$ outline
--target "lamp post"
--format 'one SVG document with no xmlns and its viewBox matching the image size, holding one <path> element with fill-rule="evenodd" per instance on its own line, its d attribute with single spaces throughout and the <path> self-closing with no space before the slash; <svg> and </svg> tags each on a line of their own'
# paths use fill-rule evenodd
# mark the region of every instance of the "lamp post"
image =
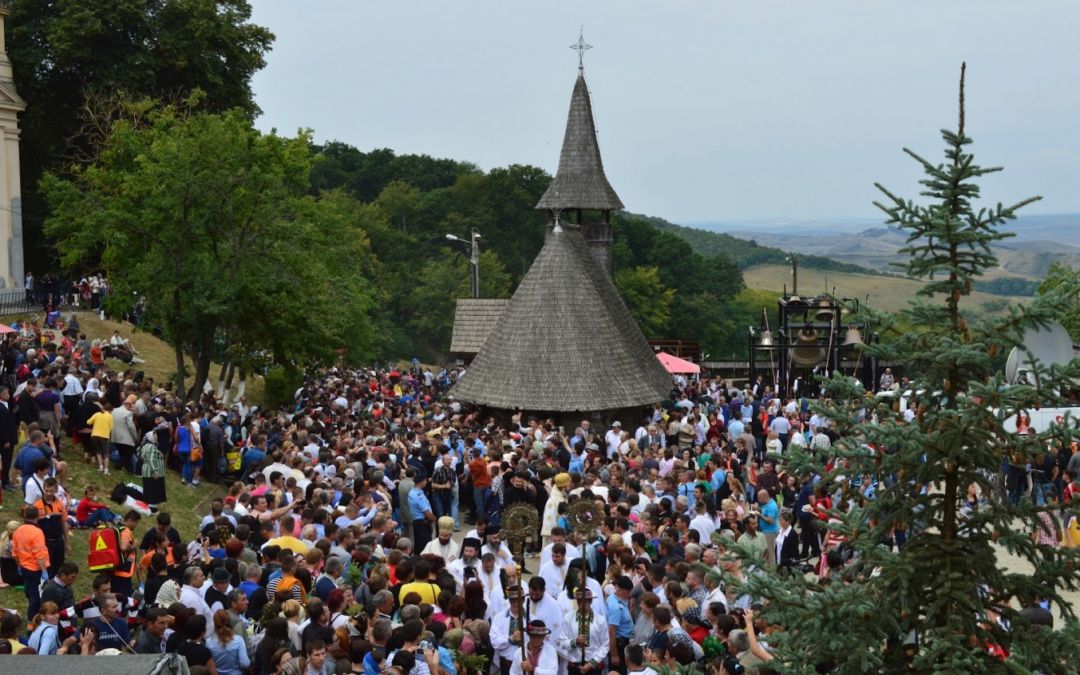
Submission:
<svg viewBox="0 0 1080 675">
<path fill-rule="evenodd" d="M 450 241 L 459 242 L 470 246 L 471 284 L 472 298 L 476 299 L 480 297 L 479 274 L 479 246 L 478 241 L 481 237 L 480 233 L 473 227 L 468 240 L 452 234 L 446 234 L 445 238 Z"/>
</svg>

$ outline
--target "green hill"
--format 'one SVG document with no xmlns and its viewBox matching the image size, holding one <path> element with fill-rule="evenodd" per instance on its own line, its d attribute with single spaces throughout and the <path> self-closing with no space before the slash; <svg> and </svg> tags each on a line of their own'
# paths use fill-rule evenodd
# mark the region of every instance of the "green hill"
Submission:
<svg viewBox="0 0 1080 675">
<path fill-rule="evenodd" d="M 729 257 L 735 261 L 742 270 L 756 265 L 771 264 L 787 264 L 788 253 L 780 249 L 761 245 L 752 240 L 741 239 L 727 234 L 678 225 L 657 217 L 643 216 L 657 229 L 671 233 L 689 243 L 695 251 L 707 257 L 721 255 Z M 817 256 L 799 256 L 800 267 L 828 271 L 846 272 L 876 275 L 875 271 L 853 264 L 837 262 L 828 258 Z"/>
</svg>

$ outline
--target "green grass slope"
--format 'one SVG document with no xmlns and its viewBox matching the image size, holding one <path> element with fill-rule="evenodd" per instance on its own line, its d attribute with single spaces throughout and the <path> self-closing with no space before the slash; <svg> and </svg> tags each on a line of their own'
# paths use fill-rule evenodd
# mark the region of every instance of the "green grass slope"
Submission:
<svg viewBox="0 0 1080 675">
<path fill-rule="evenodd" d="M 149 333 L 135 330 L 131 324 L 99 319 L 97 312 L 78 312 L 79 327 L 90 338 L 109 338 L 116 329 L 132 343 L 145 363 L 134 366 L 159 383 L 170 379 L 176 370 L 174 353 L 168 344 Z M 161 509 L 170 513 L 174 525 L 185 538 L 193 537 L 203 516 L 208 513 L 210 500 L 225 493 L 223 487 L 204 483 L 197 488 L 182 486 L 178 473 L 167 471 L 167 502 L 161 505 Z M 65 489 L 76 497 L 81 497 L 86 486 L 91 484 L 99 487 L 98 501 L 105 501 L 114 485 L 124 482 L 141 483 L 140 476 L 130 476 L 121 470 L 113 470 L 110 476 L 101 475 L 94 465 L 84 463 L 81 450 L 66 437 L 61 448 L 61 458 L 69 463 L 69 476 Z M 86 571 L 89 530 L 72 530 L 72 553 L 66 558 L 80 566 L 80 572 L 75 587 L 75 595 L 78 600 L 90 594 L 93 574 Z M 19 520 L 22 492 L 4 492 L 4 503 L 0 508 L 0 527 L 12 520 Z M 25 613 L 27 601 L 23 592 L 14 588 L 0 589 L 0 606 Z M 262 377 L 249 379 L 247 393 L 250 400 L 261 401 L 263 387 Z M 153 527 L 153 517 L 144 517 L 135 534 L 140 540 L 147 529 Z M 109 361 L 108 366 L 116 371 L 130 367 L 119 361 Z M 111 504 L 113 511 L 123 515 L 124 511 L 117 505 Z M 5 317 L 2 322 L 9 323 L 18 317 Z M 219 368 L 212 369 L 212 376 L 216 379 Z M 193 365 L 188 361 L 188 372 L 193 373 Z"/>
</svg>

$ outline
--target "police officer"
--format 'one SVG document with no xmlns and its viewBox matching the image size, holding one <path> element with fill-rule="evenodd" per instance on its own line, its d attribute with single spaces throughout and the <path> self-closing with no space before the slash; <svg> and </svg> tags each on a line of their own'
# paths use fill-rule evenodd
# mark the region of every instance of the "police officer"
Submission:
<svg viewBox="0 0 1080 675">
<path fill-rule="evenodd" d="M 429 501 L 424 491 L 427 484 L 427 474 L 419 470 L 414 478 L 415 485 L 409 493 L 408 500 L 410 511 L 413 517 L 413 532 L 414 536 L 413 551 L 422 551 L 432 539 L 432 526 L 436 519 Z"/>
</svg>

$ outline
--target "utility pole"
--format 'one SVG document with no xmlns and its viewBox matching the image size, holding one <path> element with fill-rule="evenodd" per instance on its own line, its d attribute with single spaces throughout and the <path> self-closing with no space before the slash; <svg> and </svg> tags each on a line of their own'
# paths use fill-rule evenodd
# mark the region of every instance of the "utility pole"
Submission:
<svg viewBox="0 0 1080 675">
<path fill-rule="evenodd" d="M 475 228 L 472 228 L 470 236 L 471 250 L 470 258 L 472 278 L 471 276 L 471 283 L 472 297 L 477 300 L 480 296 L 479 271 L 479 246 L 478 242 L 480 235 Z"/>
<path fill-rule="evenodd" d="M 477 300 L 480 296 L 479 273 L 479 241 L 481 235 L 476 228 L 471 228 L 470 237 L 468 240 L 452 234 L 446 234 L 445 238 L 450 241 L 462 243 L 470 246 L 471 286 L 471 297 Z"/>
</svg>

